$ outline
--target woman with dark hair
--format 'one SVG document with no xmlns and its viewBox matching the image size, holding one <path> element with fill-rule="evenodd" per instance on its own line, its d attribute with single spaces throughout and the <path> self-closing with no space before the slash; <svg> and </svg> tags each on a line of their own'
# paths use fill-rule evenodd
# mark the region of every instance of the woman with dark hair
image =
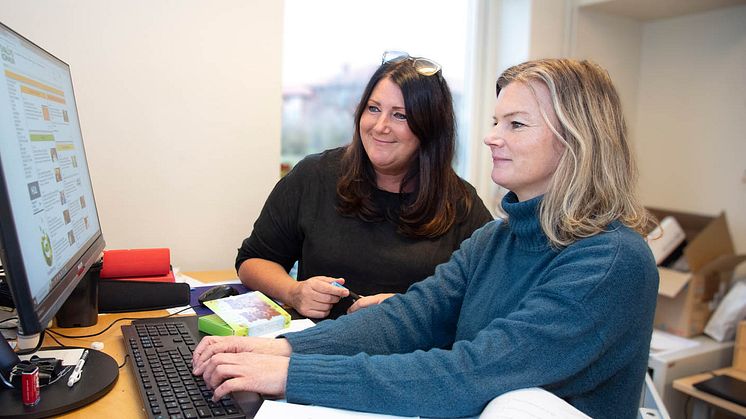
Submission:
<svg viewBox="0 0 746 419">
<path fill-rule="evenodd" d="M 455 143 L 455 122 L 451 93 L 438 65 L 427 59 L 389 52 L 366 86 L 355 113 L 355 129 L 351 145 L 306 157 L 274 187 L 252 231 L 239 249 L 236 264 L 239 277 L 245 285 L 285 302 L 307 317 L 316 318 L 333 317 L 379 303 L 395 293 L 405 292 L 410 285 L 432 274 L 437 264 L 447 261 L 451 254 L 472 232 L 492 219 L 473 187 L 458 177 L 452 168 Z M 347 289 L 334 286 L 333 282 L 345 285 L 348 289 L 365 296 L 352 303 Z M 298 282 L 287 274 L 297 260 L 298 264 Z"/>
<path fill-rule="evenodd" d="M 508 219 L 491 221 L 466 240 L 448 262 L 438 266 L 434 275 L 376 306 L 276 339 L 249 337 L 205 337 L 193 352 L 194 374 L 203 375 L 216 400 L 230 392 L 244 390 L 284 396 L 291 402 L 407 416 L 456 417 L 478 415 L 494 398 L 519 389 L 539 387 L 535 392 L 561 399 L 592 418 L 636 418 L 647 364 L 658 285 L 658 274 L 653 256 L 644 239 L 651 220 L 635 192 L 637 176 L 634 154 L 628 141 L 620 100 L 607 72 L 592 62 L 567 59 L 548 59 L 527 62 L 507 69 L 498 79 L 494 126 L 484 141 L 492 153 L 492 181 L 510 190 L 501 202 Z"/>
</svg>

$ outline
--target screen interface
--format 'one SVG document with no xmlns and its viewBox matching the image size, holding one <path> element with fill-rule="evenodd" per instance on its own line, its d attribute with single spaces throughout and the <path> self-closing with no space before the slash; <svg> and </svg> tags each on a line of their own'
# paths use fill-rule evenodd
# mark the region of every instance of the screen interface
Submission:
<svg viewBox="0 0 746 419">
<path fill-rule="evenodd" d="M 17 232 L 30 289 L 35 302 L 41 301 L 72 266 L 80 253 L 101 233 L 85 156 L 70 72 L 68 65 L 4 27 L 0 24 L 0 157 L 14 223 Z"/>
</svg>

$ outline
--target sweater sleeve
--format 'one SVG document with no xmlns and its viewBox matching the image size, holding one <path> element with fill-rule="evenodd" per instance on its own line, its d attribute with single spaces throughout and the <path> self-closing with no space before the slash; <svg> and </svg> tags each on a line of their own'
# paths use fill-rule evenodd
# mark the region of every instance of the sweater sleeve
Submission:
<svg viewBox="0 0 746 419">
<path fill-rule="evenodd" d="M 304 184 L 312 174 L 313 170 L 308 160 L 303 160 L 290 172 L 277 183 L 267 199 L 249 237 L 244 240 L 238 251 L 235 267 L 237 271 L 244 261 L 251 258 L 259 258 L 269 260 L 281 264 L 288 272 L 300 255 L 303 241 L 303 233 L 299 225 L 300 210 L 304 197 Z"/>
<path fill-rule="evenodd" d="M 401 415 L 444 416 L 465 416 L 478 414 L 491 399 L 509 390 L 539 386 L 549 389 L 559 387 L 574 394 L 587 392 L 614 373 L 614 365 L 600 369 L 594 364 L 609 347 L 625 346 L 613 363 L 622 366 L 650 342 L 625 341 L 626 332 L 646 321 L 654 304 L 656 281 L 651 281 L 656 267 L 646 267 L 649 257 L 638 261 L 639 252 L 621 252 L 618 246 L 600 245 L 584 246 L 564 252 L 540 283 L 529 291 L 515 310 L 507 316 L 494 318 L 472 339 L 456 341 L 451 347 L 424 348 L 388 355 L 361 353 L 353 355 L 327 355 L 295 354 L 291 356 L 286 392 L 288 401 Z M 408 316 L 414 329 L 406 329 L 408 322 L 383 322 L 378 327 L 396 335 L 403 331 L 423 336 L 438 335 L 437 328 L 451 329 L 454 320 L 440 315 L 431 322 L 420 320 L 414 321 Z M 645 301 L 637 307 L 629 307 L 628 301 L 641 296 Z M 423 314 L 429 312 L 425 298 L 415 311 Z M 576 382 L 585 387 L 568 389 L 563 382 Z M 608 259 L 607 263 L 593 263 L 599 255 Z M 450 304 L 446 309 L 458 311 L 458 307 Z M 577 376 L 588 376 L 588 380 L 577 380 Z M 437 273 L 434 282 L 445 273 Z M 438 302 L 450 298 L 448 294 Z"/>
<path fill-rule="evenodd" d="M 382 303 L 333 320 L 327 320 L 303 331 L 285 335 L 292 347 L 294 353 L 334 354 L 353 355 L 362 352 L 374 354 L 408 353 L 416 350 L 437 347 L 450 347 L 454 340 L 455 329 L 467 282 L 474 268 L 473 263 L 467 256 L 477 253 L 471 250 L 490 235 L 499 221 L 490 224 L 475 232 L 473 236 L 463 242 L 459 250 L 453 253 L 449 261 L 436 267 L 434 275 L 411 286 L 405 294 L 399 294 L 387 299 Z"/>
</svg>

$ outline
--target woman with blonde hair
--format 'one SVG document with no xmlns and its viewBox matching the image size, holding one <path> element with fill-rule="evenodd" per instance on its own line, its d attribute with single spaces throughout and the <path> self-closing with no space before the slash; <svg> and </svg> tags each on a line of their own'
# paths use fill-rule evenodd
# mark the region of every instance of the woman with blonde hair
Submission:
<svg viewBox="0 0 746 419">
<path fill-rule="evenodd" d="M 606 71 L 591 62 L 566 59 L 548 59 L 524 63 L 507 69 L 498 79 L 493 129 L 485 139 L 493 161 L 492 180 L 510 191 L 501 202 L 508 219 L 493 221 L 474 233 L 433 276 L 375 307 L 277 339 L 205 337 L 194 352 L 195 374 L 202 374 L 217 398 L 232 391 L 245 390 L 284 396 L 291 402 L 410 416 L 454 417 L 478 414 L 491 400 L 504 393 L 523 388 L 541 387 L 593 418 L 635 418 L 647 363 L 659 277 L 652 255 L 643 237 L 648 216 L 635 194 L 636 173 L 618 95 Z"/>
</svg>

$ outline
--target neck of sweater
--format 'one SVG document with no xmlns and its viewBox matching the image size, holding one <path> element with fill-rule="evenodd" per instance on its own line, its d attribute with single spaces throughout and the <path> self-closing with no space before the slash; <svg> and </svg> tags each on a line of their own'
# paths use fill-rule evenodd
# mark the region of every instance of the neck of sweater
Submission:
<svg viewBox="0 0 746 419">
<path fill-rule="evenodd" d="M 539 219 L 539 207 L 543 196 L 536 197 L 527 201 L 519 202 L 517 197 L 512 191 L 504 196 L 502 203 L 502 208 L 508 216 L 508 221 L 507 226 L 510 230 L 512 234 L 518 238 L 519 247 L 529 250 L 546 250 L 549 246 L 549 242 L 542 229 Z"/>
</svg>

